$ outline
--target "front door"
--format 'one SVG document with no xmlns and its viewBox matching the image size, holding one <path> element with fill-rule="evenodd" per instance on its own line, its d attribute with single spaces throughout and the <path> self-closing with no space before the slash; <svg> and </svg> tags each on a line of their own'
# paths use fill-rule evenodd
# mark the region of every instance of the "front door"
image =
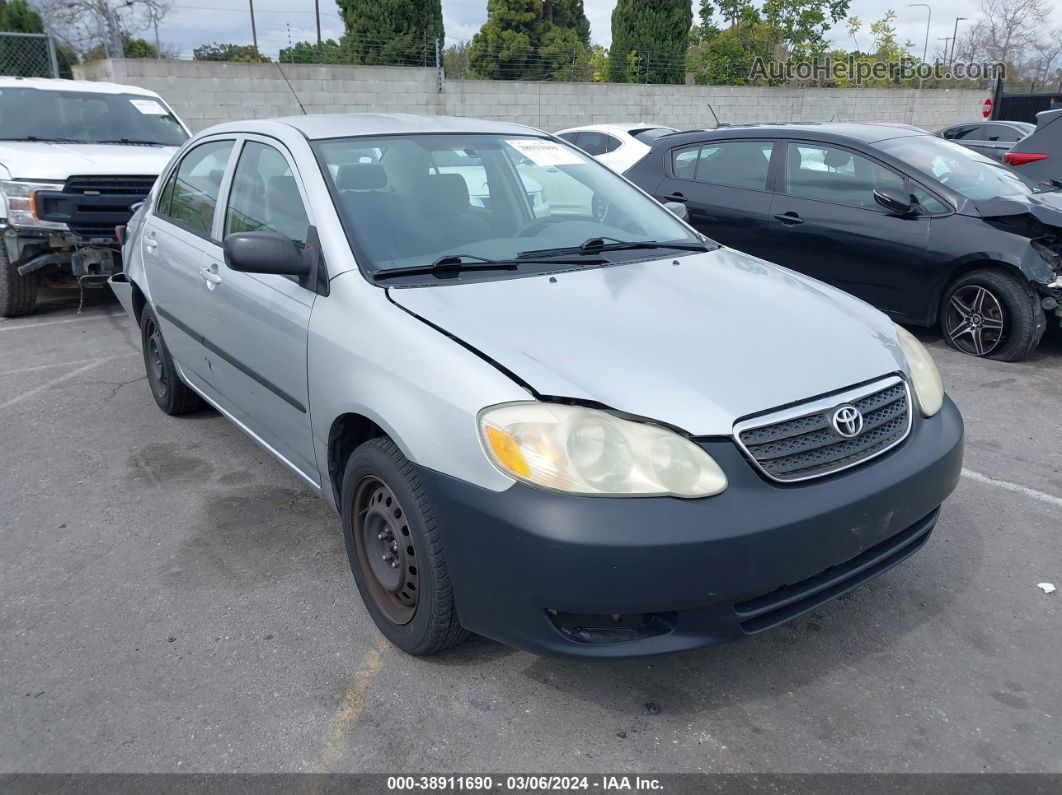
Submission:
<svg viewBox="0 0 1062 795">
<path fill-rule="evenodd" d="M 211 314 L 208 338 L 220 361 L 214 366 L 224 408 L 310 481 L 317 483 L 317 469 L 312 440 L 307 383 L 307 330 L 316 292 L 289 276 L 237 272 L 225 266 L 222 246 L 215 243 L 204 253 L 204 282 Z M 249 136 L 242 142 L 221 220 L 221 239 L 235 232 L 266 231 L 284 235 L 300 248 L 305 248 L 310 223 L 301 182 L 288 153 L 268 140 Z"/>
<path fill-rule="evenodd" d="M 867 157 L 838 146 L 807 142 L 789 142 L 785 162 L 785 176 L 770 208 L 773 255 L 767 258 L 836 286 L 892 314 L 903 317 L 914 313 L 925 270 L 925 260 L 931 221 L 925 214 L 900 217 L 891 215 L 874 200 L 873 193 L 877 186 L 889 186 L 909 191 L 907 180 L 900 174 Z"/>
</svg>

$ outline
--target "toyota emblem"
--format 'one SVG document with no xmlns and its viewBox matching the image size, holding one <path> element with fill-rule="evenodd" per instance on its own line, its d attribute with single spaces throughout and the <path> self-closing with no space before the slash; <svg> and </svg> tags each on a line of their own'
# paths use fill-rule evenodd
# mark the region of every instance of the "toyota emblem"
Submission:
<svg viewBox="0 0 1062 795">
<path fill-rule="evenodd" d="M 853 405 L 844 405 L 834 409 L 830 420 L 833 428 L 837 434 L 845 438 L 854 438 L 862 432 L 863 426 L 863 414 Z"/>
</svg>

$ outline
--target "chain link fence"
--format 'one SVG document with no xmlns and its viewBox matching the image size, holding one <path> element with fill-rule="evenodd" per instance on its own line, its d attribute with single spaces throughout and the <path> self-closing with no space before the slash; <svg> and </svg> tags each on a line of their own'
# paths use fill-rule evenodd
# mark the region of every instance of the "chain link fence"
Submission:
<svg viewBox="0 0 1062 795">
<path fill-rule="evenodd" d="M 59 71 L 54 41 L 47 34 L 0 32 L 0 75 L 7 76 L 36 77 L 59 77 Z"/>
</svg>

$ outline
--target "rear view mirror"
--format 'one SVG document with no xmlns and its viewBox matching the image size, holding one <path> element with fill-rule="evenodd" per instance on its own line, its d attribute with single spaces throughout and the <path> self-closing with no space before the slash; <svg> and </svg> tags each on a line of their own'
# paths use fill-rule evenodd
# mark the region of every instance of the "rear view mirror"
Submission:
<svg viewBox="0 0 1062 795">
<path fill-rule="evenodd" d="M 232 270 L 242 272 L 303 277 L 310 274 L 311 266 L 300 250 L 287 238 L 275 233 L 255 231 L 251 232 L 234 233 L 225 238 L 223 246 L 225 264 Z"/>
<path fill-rule="evenodd" d="M 663 206 L 682 221 L 688 221 L 689 215 L 687 206 L 681 202 L 672 201 L 668 202 L 664 202 Z"/>
<path fill-rule="evenodd" d="M 911 196 L 900 189 L 887 186 L 875 188 L 873 195 L 876 202 L 890 213 L 898 215 L 908 215 L 914 213 L 914 205 Z"/>
</svg>

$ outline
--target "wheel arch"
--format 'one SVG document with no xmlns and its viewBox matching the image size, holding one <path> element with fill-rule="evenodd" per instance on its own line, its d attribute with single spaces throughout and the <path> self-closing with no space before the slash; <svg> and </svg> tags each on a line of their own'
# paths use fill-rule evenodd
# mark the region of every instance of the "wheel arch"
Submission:
<svg viewBox="0 0 1062 795">
<path fill-rule="evenodd" d="M 350 411 L 335 417 L 330 425 L 326 445 L 326 466 L 328 483 L 335 506 L 340 509 L 341 489 L 347 463 L 352 452 L 361 444 L 375 438 L 387 438 L 394 442 L 408 458 L 408 453 L 401 441 L 381 423 L 361 413 Z"/>
</svg>

